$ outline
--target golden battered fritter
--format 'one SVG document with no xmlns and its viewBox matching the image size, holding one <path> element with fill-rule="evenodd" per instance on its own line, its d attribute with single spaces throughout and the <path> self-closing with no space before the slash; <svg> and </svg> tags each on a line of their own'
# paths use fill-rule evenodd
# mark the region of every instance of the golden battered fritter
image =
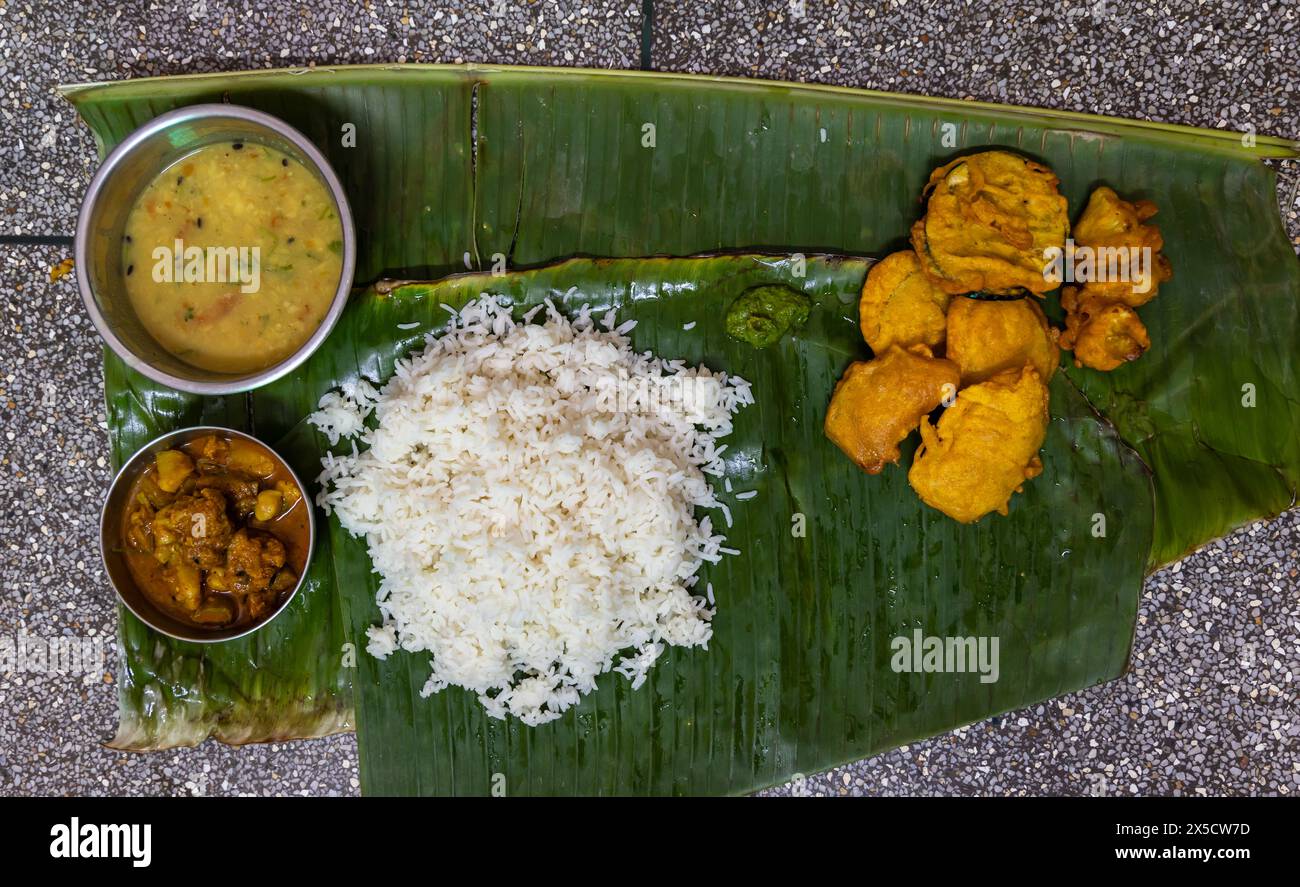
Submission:
<svg viewBox="0 0 1300 887">
<path fill-rule="evenodd" d="M 1069 230 L 1068 204 L 1057 188 L 1059 181 L 1049 168 L 1009 151 L 989 151 L 959 158 L 933 172 L 926 189 L 929 193 L 926 215 L 912 227 L 911 241 L 925 271 L 944 291 L 955 294 L 983 291 L 995 294 L 1013 294 L 1022 290 L 1040 295 L 1057 286 L 1060 280 L 1049 280 L 1044 271 L 1048 248 L 1064 249 Z"/>
<path fill-rule="evenodd" d="M 1055 340 L 1055 330 L 1051 329 L 1041 308 L 1031 299 L 997 301 L 956 297 L 950 306 L 947 318 L 947 358 L 959 366 L 964 386 L 984 381 L 1004 371 L 1021 369 L 1027 362 L 1035 368 L 1044 383 L 1049 382 L 1059 364 L 1059 349 Z"/>
<path fill-rule="evenodd" d="M 1134 309 L 1125 303 L 1094 295 L 1090 285 L 1083 288 L 1067 287 L 1062 289 L 1061 304 L 1066 313 L 1066 327 L 1060 338 L 1061 347 L 1074 352 L 1075 364 L 1101 371 L 1111 371 L 1125 362 L 1138 359 L 1151 345 L 1147 330 Z"/>
<path fill-rule="evenodd" d="M 922 445 L 918 449 L 909 474 L 909 482 L 923 501 L 961 523 L 970 523 L 993 511 L 1006 515 L 1011 495 L 1021 490 L 1024 482 L 1042 472 L 1042 464 L 1038 454 L 1044 440 L 1049 419 L 1047 389 L 1032 365 L 1017 371 L 1011 371 L 962 390 L 940 419 L 937 428 L 927 420 L 921 424 Z"/>
<path fill-rule="evenodd" d="M 1145 200 L 1132 203 L 1121 199 L 1113 189 L 1103 186 L 1093 191 L 1072 236 L 1077 247 L 1084 247 L 1088 250 L 1075 250 L 1076 272 L 1093 297 L 1122 302 L 1130 307 L 1137 307 L 1156 297 L 1160 284 L 1172 278 L 1172 266 L 1162 252 L 1163 239 L 1158 227 L 1143 223 L 1158 212 L 1154 203 Z M 1081 273 L 1079 263 L 1086 260 L 1091 264 L 1085 273 Z"/>
<path fill-rule="evenodd" d="M 933 358 L 927 346 L 919 345 L 908 351 L 894 345 L 871 361 L 852 363 L 836 385 L 825 419 L 824 432 L 848 457 L 870 474 L 880 473 L 886 463 L 897 463 L 900 456 L 898 444 L 919 425 L 923 416 L 956 392 L 960 377 L 956 366 L 947 360 Z"/>
<path fill-rule="evenodd" d="M 946 312 L 951 296 L 936 286 L 922 270 L 914 250 L 906 250 L 891 254 L 871 267 L 862 290 L 859 307 L 861 329 L 865 340 L 876 354 L 881 354 L 893 344 L 903 348 L 921 343 L 936 350 L 944 346 L 946 331 Z"/>
<path fill-rule="evenodd" d="M 1144 223 L 1158 211 L 1151 201 L 1127 202 L 1112 189 L 1104 186 L 1094 190 L 1075 230 L 1075 274 L 1084 281 L 1082 286 L 1068 286 L 1062 289 L 1061 304 L 1066 313 L 1066 327 L 1060 338 L 1060 347 L 1074 351 L 1075 364 L 1106 372 L 1140 357 L 1150 346 L 1149 333 L 1134 309 L 1156 297 L 1160 284 L 1172 278 L 1172 267 L 1162 251 L 1163 239 L 1158 227 Z"/>
</svg>

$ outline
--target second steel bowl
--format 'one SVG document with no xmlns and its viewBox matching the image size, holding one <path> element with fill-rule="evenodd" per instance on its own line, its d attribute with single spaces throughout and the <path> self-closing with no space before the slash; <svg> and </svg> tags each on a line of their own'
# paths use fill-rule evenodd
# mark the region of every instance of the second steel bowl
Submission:
<svg viewBox="0 0 1300 887">
<path fill-rule="evenodd" d="M 169 432 L 144 445 L 126 461 L 111 483 L 100 517 L 100 551 L 107 576 L 121 603 L 146 625 L 175 639 L 204 643 L 220 642 L 244 636 L 265 626 L 287 608 L 306 580 L 308 569 L 303 569 L 294 586 L 279 601 L 271 612 L 253 623 L 224 628 L 202 628 L 179 620 L 154 603 L 135 583 L 125 555 L 124 526 L 126 521 L 130 494 L 135 482 L 161 451 L 174 448 L 208 435 L 229 439 L 238 437 L 256 443 L 275 458 L 302 495 L 301 506 L 306 508 L 307 528 L 307 548 L 303 557 L 305 567 L 309 567 L 315 544 L 316 530 L 315 518 L 307 488 L 285 460 L 269 446 L 244 432 L 217 426 L 198 426 Z"/>
</svg>

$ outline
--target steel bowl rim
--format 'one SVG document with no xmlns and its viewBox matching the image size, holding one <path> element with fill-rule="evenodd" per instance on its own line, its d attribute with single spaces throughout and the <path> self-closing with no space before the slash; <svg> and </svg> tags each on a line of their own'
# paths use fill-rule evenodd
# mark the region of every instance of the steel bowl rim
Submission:
<svg viewBox="0 0 1300 887">
<path fill-rule="evenodd" d="M 248 636 L 273 622 L 290 604 L 304 585 L 314 554 L 317 530 L 315 512 L 309 491 L 287 460 L 270 445 L 246 432 L 222 426 L 198 425 L 177 429 L 161 434 L 143 445 L 125 459 L 111 481 L 100 509 L 98 547 L 105 575 L 119 602 L 138 619 L 152 630 L 178 641 L 206 644 L 224 643 Z M 265 448 L 279 460 L 301 492 L 308 516 L 308 546 L 305 564 L 296 584 L 271 615 L 236 634 L 217 638 L 183 637 L 155 624 L 151 617 L 138 611 L 126 600 L 109 570 L 108 553 L 105 548 L 105 522 L 113 494 L 124 480 L 128 467 L 145 452 L 177 436 L 200 432 L 214 432 L 241 437 Z"/>
<path fill-rule="evenodd" d="M 113 149 L 93 176 L 80 207 L 74 238 L 74 262 L 77 282 L 84 305 L 96 330 L 117 356 L 131 368 L 154 381 L 185 392 L 204 395 L 218 395 L 245 392 L 270 383 L 292 372 L 315 352 L 333 330 L 347 302 L 354 276 L 356 256 L 355 225 L 348 200 L 337 175 L 320 150 L 298 130 L 280 118 L 245 106 L 219 103 L 206 103 L 182 107 L 155 117 L 135 130 Z M 88 271 L 88 245 L 92 212 L 105 185 L 124 159 L 148 139 L 176 124 L 206 117 L 226 117 L 262 125 L 290 141 L 308 158 L 325 181 L 338 208 L 342 230 L 343 258 L 338 287 L 328 312 L 312 335 L 291 355 L 281 362 L 256 373 L 223 381 L 204 381 L 184 379 L 156 367 L 135 355 L 112 330 L 96 303 Z"/>
</svg>

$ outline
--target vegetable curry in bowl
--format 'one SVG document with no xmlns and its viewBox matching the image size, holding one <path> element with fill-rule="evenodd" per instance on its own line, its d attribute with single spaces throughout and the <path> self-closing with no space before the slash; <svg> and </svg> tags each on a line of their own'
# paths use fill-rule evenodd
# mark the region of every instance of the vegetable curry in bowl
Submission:
<svg viewBox="0 0 1300 887">
<path fill-rule="evenodd" d="M 297 586 L 307 564 L 311 546 L 310 506 L 292 473 L 274 453 L 255 440 L 215 430 L 158 452 L 132 484 L 121 523 L 121 553 L 134 584 L 147 600 L 170 617 L 192 628 L 223 630 L 253 627 L 271 617 Z"/>
</svg>

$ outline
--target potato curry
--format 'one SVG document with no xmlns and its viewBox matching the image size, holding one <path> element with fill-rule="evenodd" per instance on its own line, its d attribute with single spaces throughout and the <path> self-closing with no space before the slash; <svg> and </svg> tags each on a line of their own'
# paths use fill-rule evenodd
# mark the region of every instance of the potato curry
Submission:
<svg viewBox="0 0 1300 887">
<path fill-rule="evenodd" d="M 132 487 L 123 528 L 125 561 L 140 591 L 162 610 L 182 622 L 202 628 L 221 629 L 250 625 L 270 616 L 296 585 L 309 556 L 309 506 L 289 472 L 269 450 L 254 441 L 211 434 L 159 453 Z"/>
</svg>

